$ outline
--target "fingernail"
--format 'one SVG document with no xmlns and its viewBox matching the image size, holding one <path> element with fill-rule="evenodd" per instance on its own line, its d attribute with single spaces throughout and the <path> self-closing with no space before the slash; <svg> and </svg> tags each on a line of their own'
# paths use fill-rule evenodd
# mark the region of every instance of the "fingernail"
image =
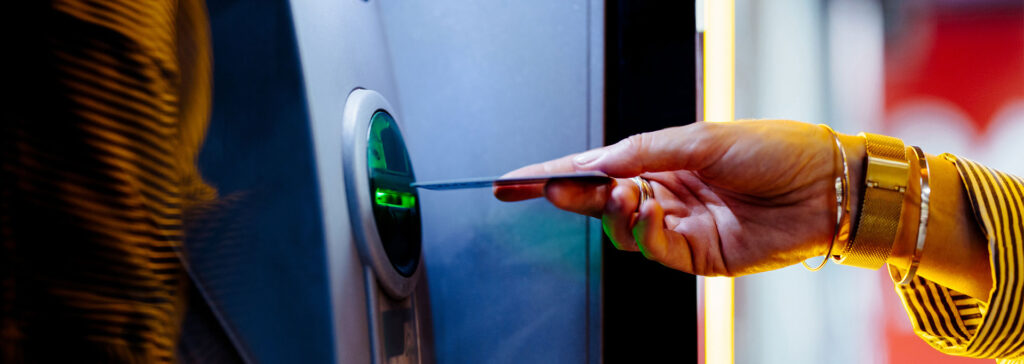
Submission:
<svg viewBox="0 0 1024 364">
<path fill-rule="evenodd" d="M 601 149 L 594 149 L 596 150 L 591 150 L 578 155 L 573 159 L 575 164 L 582 166 L 589 164 L 595 161 L 601 157 L 605 152 Z"/>
</svg>

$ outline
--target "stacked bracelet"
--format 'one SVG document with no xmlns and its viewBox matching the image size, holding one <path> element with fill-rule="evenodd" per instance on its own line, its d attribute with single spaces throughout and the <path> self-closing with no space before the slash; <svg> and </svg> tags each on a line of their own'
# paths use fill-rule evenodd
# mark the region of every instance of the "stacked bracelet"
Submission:
<svg viewBox="0 0 1024 364">
<path fill-rule="evenodd" d="M 836 217 L 834 235 L 822 262 L 812 267 L 804 261 L 802 266 L 811 271 L 820 270 L 830 258 L 838 263 L 872 269 L 876 269 L 886 261 L 894 243 L 901 216 L 903 195 L 908 186 L 910 164 L 902 141 L 896 138 L 864 133 L 860 134 L 865 140 L 867 159 L 864 200 L 855 236 L 850 236 L 851 230 L 849 169 L 844 148 L 836 132 L 826 125 L 820 124 L 834 139 L 837 152 L 842 165 L 842 176 L 835 177 Z M 889 264 L 889 273 L 894 282 L 901 285 L 909 284 L 914 278 L 922 256 L 928 223 L 930 198 L 929 171 L 926 156 L 918 146 L 908 148 L 913 150 L 918 162 L 920 193 L 920 212 L 915 246 L 907 272 L 901 275 L 899 268 Z"/>
<path fill-rule="evenodd" d="M 894 243 L 902 211 L 903 198 L 909 176 L 909 168 L 903 143 L 900 139 L 875 134 L 859 133 L 865 140 L 866 163 L 864 193 L 856 230 L 848 243 L 840 250 L 833 253 L 833 259 L 838 263 L 870 269 L 878 269 L 885 263 Z"/>
<path fill-rule="evenodd" d="M 816 271 L 821 269 L 827 262 L 832 253 L 833 247 L 837 244 L 843 244 L 848 238 L 850 229 L 849 184 L 849 169 L 845 151 L 841 142 L 838 136 L 834 130 L 825 124 L 818 124 L 828 131 L 834 140 L 837 151 L 842 167 L 842 176 L 836 176 L 834 184 L 835 188 L 836 208 L 836 221 L 833 238 L 825 255 L 823 260 L 813 268 L 804 261 L 801 262 L 805 268 L 811 271 Z"/>
<path fill-rule="evenodd" d="M 901 275 L 898 268 L 890 264 L 888 267 L 890 275 L 893 281 L 900 285 L 905 285 L 910 283 L 914 279 L 923 251 L 926 235 L 929 213 L 930 198 L 929 171 L 926 156 L 922 150 L 916 146 L 912 147 L 918 161 L 920 189 L 920 210 L 919 223 L 916 242 L 910 265 L 905 275 Z"/>
</svg>

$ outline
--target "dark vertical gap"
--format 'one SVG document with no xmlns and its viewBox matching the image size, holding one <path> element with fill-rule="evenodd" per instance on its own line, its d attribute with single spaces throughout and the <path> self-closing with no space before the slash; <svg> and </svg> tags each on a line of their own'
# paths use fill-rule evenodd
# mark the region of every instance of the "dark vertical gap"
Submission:
<svg viewBox="0 0 1024 364">
<path fill-rule="evenodd" d="M 605 83 L 605 144 L 612 144 L 632 134 L 692 123 L 696 120 L 695 7 L 695 1 L 606 0 Z M 696 276 L 672 270 L 643 258 L 640 254 L 617 251 L 605 237 L 602 250 L 604 287 L 603 354 L 605 363 L 630 363 L 653 362 L 692 363 L 697 362 Z"/>
</svg>

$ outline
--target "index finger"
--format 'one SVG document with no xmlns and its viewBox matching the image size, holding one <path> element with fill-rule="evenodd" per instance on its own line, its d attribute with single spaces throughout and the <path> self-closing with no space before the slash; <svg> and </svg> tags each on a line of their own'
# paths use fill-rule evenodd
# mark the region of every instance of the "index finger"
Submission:
<svg viewBox="0 0 1024 364">
<path fill-rule="evenodd" d="M 578 154 L 572 154 L 557 159 L 530 165 L 514 170 L 505 174 L 500 178 L 520 177 L 537 176 L 541 175 L 570 173 L 578 171 L 572 159 Z M 493 193 L 499 200 L 509 202 L 518 201 L 536 198 L 544 196 L 544 184 L 531 184 L 529 185 L 517 185 L 495 186 L 493 189 Z"/>
</svg>

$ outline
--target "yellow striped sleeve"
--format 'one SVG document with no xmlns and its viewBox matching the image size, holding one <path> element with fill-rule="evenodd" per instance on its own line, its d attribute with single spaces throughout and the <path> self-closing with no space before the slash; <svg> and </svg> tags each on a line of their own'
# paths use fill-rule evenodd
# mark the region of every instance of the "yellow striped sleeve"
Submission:
<svg viewBox="0 0 1024 364">
<path fill-rule="evenodd" d="M 966 159 L 947 154 L 945 158 L 955 163 L 972 206 L 976 219 L 988 241 L 993 279 L 993 285 L 987 305 L 981 301 L 919 277 L 907 286 L 895 286 L 906 308 L 914 329 L 918 336 L 940 351 L 949 354 L 982 358 L 1000 359 L 1002 363 L 1024 363 L 1024 277 L 1024 220 L 1021 216 L 1024 211 L 1024 182 L 1020 178 L 997 171 Z"/>
<path fill-rule="evenodd" d="M 205 6 L 201 0 L 56 0 L 34 2 L 23 9 L 9 10 L 10 20 L 32 25 L 7 38 L 15 44 L 4 58 L 9 64 L 4 82 L 8 89 L 0 133 L 0 363 L 175 363 L 191 281 L 180 258 L 189 208 L 215 198 L 215 190 L 202 182 L 195 163 L 205 132 L 211 100 L 211 54 Z"/>
</svg>

